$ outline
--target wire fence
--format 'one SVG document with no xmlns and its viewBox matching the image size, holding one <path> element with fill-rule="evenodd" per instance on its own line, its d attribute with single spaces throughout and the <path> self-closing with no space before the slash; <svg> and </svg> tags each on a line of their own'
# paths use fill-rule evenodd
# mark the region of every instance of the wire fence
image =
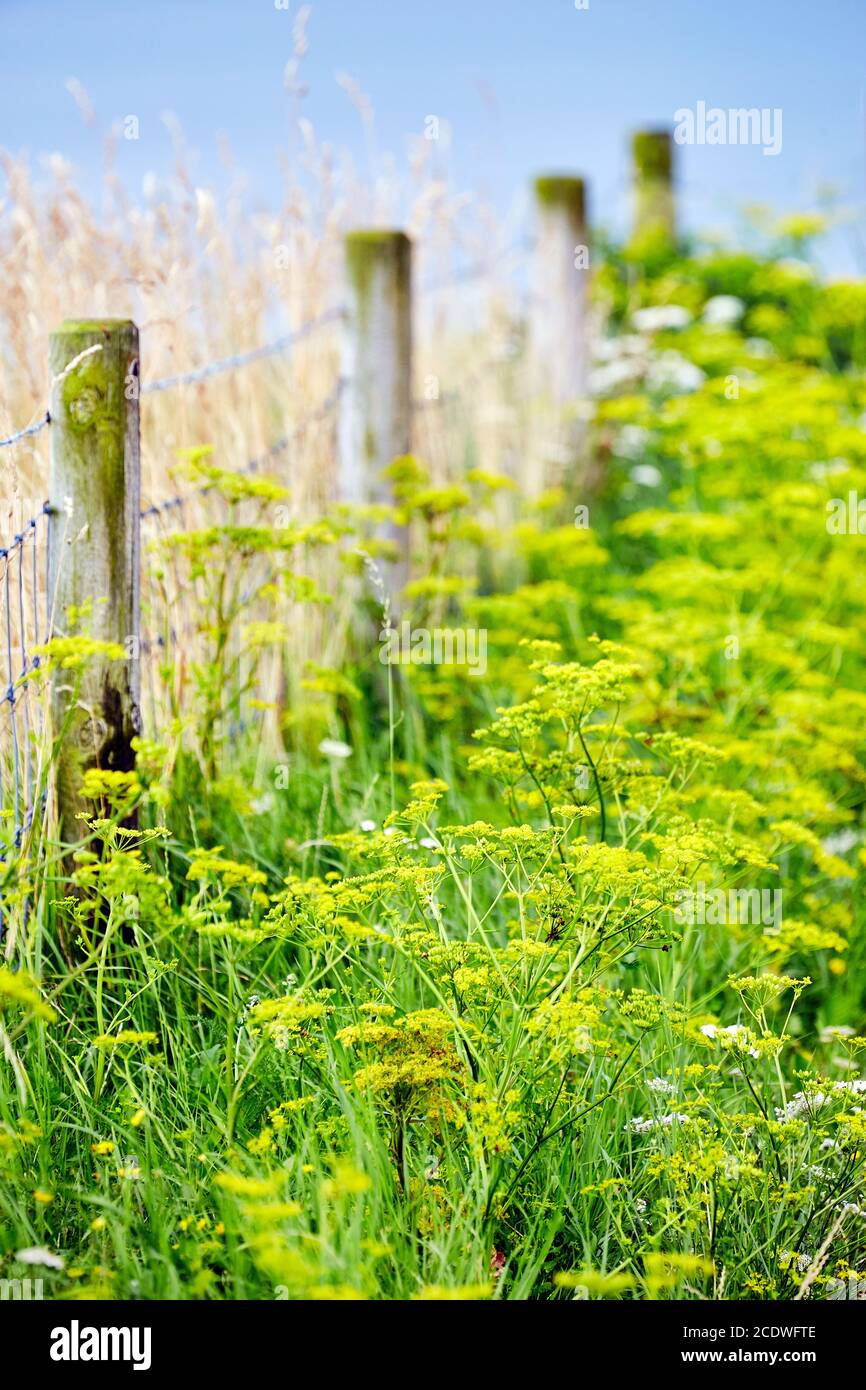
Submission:
<svg viewBox="0 0 866 1390">
<path fill-rule="evenodd" d="M 52 636 L 52 576 L 49 571 L 49 538 L 58 513 L 51 500 L 46 500 L 0 551 L 0 655 L 5 655 L 5 693 L 0 694 L 0 866 L 18 857 L 46 799 L 46 710 L 44 693 L 34 694 L 34 675 L 40 670 L 40 649 Z M 214 529 L 262 521 L 254 498 L 225 497 L 214 483 L 206 481 L 186 491 L 146 503 L 139 514 L 142 531 L 142 623 L 137 655 L 140 660 L 144 732 L 158 732 L 167 715 L 179 713 L 180 683 L 187 679 L 201 633 L 201 614 L 196 607 L 201 576 L 191 581 L 189 560 L 170 538 L 180 540 L 192 521 Z M 346 308 L 338 304 L 269 343 L 141 384 L 142 396 L 200 384 L 291 349 L 346 316 Z M 231 738 L 246 727 L 249 714 L 256 702 L 262 652 L 235 646 L 226 665 L 226 685 L 221 694 L 225 736 Z M 297 420 L 291 430 L 235 471 L 238 476 L 258 474 L 320 426 L 335 430 L 337 408 L 347 383 L 339 377 L 327 397 Z M 479 378 L 496 363 L 484 362 L 477 372 L 466 374 L 460 386 L 412 403 L 417 430 L 429 435 L 434 412 L 468 411 Z M 246 567 L 238 596 L 250 625 L 265 613 L 256 603 L 265 589 L 279 579 L 285 561 L 265 552 Z M 449 282 L 455 287 L 490 274 L 491 266 L 505 262 L 527 246 L 524 241 L 457 271 Z M 51 427 L 48 410 L 37 420 L 0 440 L 0 449 L 15 446 Z M 437 292 L 450 283 L 442 280 L 419 287 L 422 294 Z M 4 917 L 0 901 L 0 934 Z"/>
<path fill-rule="evenodd" d="M 50 424 L 50 416 L 47 410 L 44 415 L 35 423 L 18 430 L 11 435 L 0 440 L 0 448 L 12 446 L 26 438 L 34 436 Z"/>
<path fill-rule="evenodd" d="M 32 678 L 41 665 L 40 648 L 50 633 L 49 531 L 52 524 L 52 508 L 47 500 L 40 511 L 26 522 L 6 547 L 0 547 L 2 596 L 0 609 L 5 685 L 0 701 L 6 736 L 0 746 L 0 863 L 6 863 L 12 853 L 19 851 L 44 792 L 41 759 L 44 712 L 41 699 L 31 699 Z"/>
<path fill-rule="evenodd" d="M 236 369 L 284 352 L 305 340 L 319 329 L 344 318 L 346 312 L 344 306 L 337 306 L 306 322 L 297 329 L 267 344 L 208 363 L 189 371 L 142 384 L 141 395 L 160 392 L 202 382 Z"/>
<path fill-rule="evenodd" d="M 304 322 L 297 328 L 267 343 L 201 365 L 189 370 L 142 383 L 139 394 L 148 395 L 201 383 L 237 369 L 285 352 L 304 341 L 325 326 L 345 320 L 347 311 L 345 304 L 338 304 Z M 515 239 L 485 258 L 472 261 L 445 276 L 427 281 L 419 287 L 421 295 L 434 295 L 444 290 L 458 288 L 470 283 L 487 279 L 495 269 L 507 264 L 514 266 L 515 257 L 520 258 L 533 249 L 534 241 L 524 236 Z M 0 449 L 13 446 L 51 426 L 50 412 L 47 408 L 37 420 L 0 440 Z"/>
<path fill-rule="evenodd" d="M 217 485 L 207 482 L 141 509 L 143 553 L 142 578 L 142 693 L 145 729 L 157 730 L 167 711 L 177 712 L 181 698 L 177 683 L 183 680 L 201 645 L 201 625 L 207 626 L 207 574 L 190 575 L 188 559 L 171 544 L 171 537 L 186 533 L 193 518 L 199 533 L 217 530 L 212 542 L 219 543 L 220 527 L 253 527 L 273 524 L 273 515 L 263 515 L 263 504 L 253 495 L 224 496 Z M 320 424 L 332 429 L 344 383 L 340 379 L 322 403 L 305 414 L 292 430 L 231 474 L 239 479 L 261 473 Z M 237 646 L 229 655 L 230 679 L 222 693 L 228 736 L 233 737 L 246 727 L 249 702 L 257 698 L 256 662 L 251 652 Z M 228 579 L 229 594 L 223 596 L 227 610 L 232 608 L 231 590 L 242 583 L 235 596 L 249 626 L 266 617 L 267 606 L 259 601 L 263 589 L 279 577 L 279 570 L 267 552 L 247 558 L 242 574 L 231 574 Z M 170 654 L 179 652 L 182 669 L 178 671 Z"/>
</svg>

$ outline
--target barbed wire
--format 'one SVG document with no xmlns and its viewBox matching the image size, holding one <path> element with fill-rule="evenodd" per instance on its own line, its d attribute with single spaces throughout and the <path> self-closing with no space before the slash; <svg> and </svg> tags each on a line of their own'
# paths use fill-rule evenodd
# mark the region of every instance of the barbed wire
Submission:
<svg viewBox="0 0 866 1390">
<path fill-rule="evenodd" d="M 14 537 L 7 547 L 0 547 L 0 560 L 6 559 L 18 548 L 23 545 L 30 532 L 36 529 L 39 521 L 43 515 L 50 515 L 53 506 L 47 499 L 38 514 L 30 519 Z"/>
<path fill-rule="evenodd" d="M 12 445 L 27 437 L 35 435 L 50 424 L 50 415 L 48 411 L 36 422 L 15 432 L 11 435 L 3 439 L 0 439 L 0 448 Z"/>
<path fill-rule="evenodd" d="M 281 453 L 299 438 L 311 425 L 324 418 L 334 409 L 345 386 L 344 379 L 338 378 L 336 385 L 320 405 L 300 420 L 295 428 L 266 448 L 262 454 L 249 460 L 240 468 L 234 471 L 236 475 L 244 475 L 255 472 L 266 461 Z M 178 494 L 160 503 L 153 504 L 141 510 L 139 517 L 143 520 L 183 506 L 185 502 L 210 492 L 214 485 L 205 483 L 182 496 Z"/>
<path fill-rule="evenodd" d="M 303 417 L 293 429 L 270 445 L 259 455 L 250 459 L 234 472 L 241 476 L 255 472 L 267 461 L 276 457 L 295 442 L 314 424 L 327 417 L 336 406 L 348 383 L 343 377 L 337 379 L 334 387 L 316 408 Z M 461 388 L 446 390 L 434 398 L 414 397 L 411 404 L 413 412 L 422 412 L 458 402 L 491 370 L 507 365 L 507 358 L 495 358 L 482 363 L 467 379 Z M 180 508 L 195 497 L 205 495 L 214 489 L 214 484 L 205 483 L 182 495 L 178 493 L 157 503 L 152 503 L 140 509 L 139 516 L 142 521 Z M 41 516 L 54 510 L 54 504 L 48 499 L 44 502 L 41 512 L 29 520 L 6 546 L 0 546 L 0 560 L 4 559 L 26 540 L 30 531 L 35 529 Z"/>
<path fill-rule="evenodd" d="M 28 676 L 40 667 L 40 657 L 31 650 L 40 643 L 39 599 L 41 588 L 37 567 L 38 524 L 44 517 L 49 528 L 56 509 L 48 498 L 38 513 L 23 524 L 7 546 L 0 546 L 0 626 L 5 658 L 5 690 L 0 686 L 0 709 L 8 708 L 10 762 L 7 770 L 0 763 L 0 804 L 13 820 L 13 831 L 9 841 L 0 833 L 0 863 L 5 863 L 8 852 L 19 849 L 35 814 L 34 769 L 31 747 L 31 720 L 27 701 L 23 697 Z M 330 393 L 316 407 L 301 418 L 292 429 L 236 471 L 240 474 L 254 473 L 296 441 L 317 422 L 328 418 L 338 403 L 346 381 L 339 377 Z M 179 495 L 140 510 L 140 518 L 161 517 L 174 510 L 181 510 L 193 497 L 215 490 L 215 484 L 205 483 L 184 496 Z M 25 620 L 24 547 L 32 537 L 32 572 L 26 581 L 33 612 L 28 625 Z M 50 637 L 50 578 L 48 568 L 50 550 L 46 548 L 44 583 L 44 637 Z M 154 639 L 141 637 L 141 650 L 147 654 L 168 644 L 161 634 Z M 13 595 L 13 563 L 17 554 L 17 595 Z M 168 645 L 174 644 L 178 638 L 173 626 L 169 629 Z M 18 642 L 12 642 L 17 620 Z M 4 918 L 0 905 L 0 935 Z M 149 680 L 154 678 L 148 662 Z M 41 710 L 37 717 L 41 726 Z"/>
<path fill-rule="evenodd" d="M 346 305 L 338 305 L 307 321 L 298 328 L 268 343 L 206 363 L 186 371 L 142 383 L 140 395 L 152 394 L 196 384 L 283 352 L 303 341 L 321 328 L 346 317 Z M 513 254 L 531 250 L 534 244 L 531 238 L 521 237 L 486 259 L 471 263 L 449 276 L 420 285 L 421 294 L 431 293 L 487 277 L 496 266 Z M 0 440 L 0 448 L 11 447 L 25 439 L 36 435 L 51 424 L 51 413 L 47 409 L 38 420 Z"/>
<path fill-rule="evenodd" d="M 346 317 L 346 305 L 338 305 L 307 321 L 298 328 L 267 344 L 203 364 L 197 368 L 142 383 L 140 395 L 152 394 L 202 382 L 284 351 L 309 337 L 319 329 Z M 531 238 L 521 237 L 485 260 L 468 265 L 451 277 L 421 286 L 421 293 L 433 292 L 489 275 L 493 267 L 517 251 L 529 251 L 534 244 Z M 333 408 L 346 384 L 343 379 L 338 379 L 334 389 L 320 406 L 287 435 L 270 446 L 259 459 L 252 459 L 237 472 L 243 473 L 253 472 L 266 458 L 272 458 L 290 445 L 304 429 Z M 37 434 L 51 423 L 50 412 L 46 411 L 43 417 L 0 441 L 0 448 L 10 446 Z M 183 506 L 184 497 L 177 495 L 141 510 L 140 517 L 144 519 Z M 413 410 L 422 410 L 458 397 L 459 392 L 448 392 L 439 400 L 414 399 Z M 0 560 L 23 541 L 24 532 L 4 548 L 0 546 Z M 206 484 L 186 495 L 190 498 L 210 491 L 212 486 Z M 50 511 L 51 504 L 46 500 L 43 510 Z M 32 518 L 28 525 L 34 527 L 38 518 Z"/>
<path fill-rule="evenodd" d="M 262 454 L 250 459 L 234 472 L 241 476 L 255 472 L 267 461 L 285 451 L 314 424 L 327 417 L 336 406 L 348 383 L 345 378 L 339 377 L 333 388 L 317 407 L 301 419 L 292 430 L 267 447 Z M 414 397 L 411 403 L 413 412 L 419 413 L 458 402 L 464 398 L 490 370 L 507 365 L 507 358 L 494 358 L 483 363 L 473 371 L 460 388 L 444 391 L 434 398 Z M 205 495 L 214 489 L 214 484 L 204 483 L 182 495 L 178 493 L 157 503 L 152 503 L 140 509 L 139 516 L 142 521 L 180 508 L 195 497 Z M 23 543 L 30 531 L 35 528 L 41 515 L 53 512 L 53 502 L 46 500 L 40 513 L 29 520 L 7 547 L 0 546 L 0 560 L 4 559 Z"/>
<path fill-rule="evenodd" d="M 345 306 L 340 305 L 330 309 L 303 324 L 297 329 L 271 342 L 226 358 L 218 359 L 181 373 L 142 383 L 140 395 L 155 393 L 200 382 L 273 355 L 277 355 L 309 337 L 317 330 L 344 317 L 346 312 Z M 34 436 L 51 423 L 50 411 L 46 410 L 43 416 L 37 421 L 0 440 L 0 448 L 11 446 L 30 436 Z"/>
<path fill-rule="evenodd" d="M 289 447 L 312 425 L 324 418 L 334 409 L 346 384 L 344 378 L 339 378 L 333 389 L 316 408 L 303 417 L 291 431 L 266 448 L 262 454 L 249 460 L 236 472 L 241 475 L 255 472 L 264 463 Z M 182 507 L 185 501 L 212 490 L 212 484 L 204 484 L 185 495 L 176 495 L 162 502 L 150 505 L 140 510 L 140 520 Z M 6 559 L 26 540 L 30 532 L 35 529 L 42 515 L 49 514 L 54 510 L 52 502 L 47 499 L 38 515 L 31 518 L 6 546 L 0 546 L 0 560 Z"/>
<path fill-rule="evenodd" d="M 336 306 L 272 342 L 225 358 L 219 359 L 182 373 L 143 383 L 140 395 L 149 394 L 200 382 L 270 356 L 279 354 L 310 336 L 318 329 L 345 316 L 345 306 Z"/>
<path fill-rule="evenodd" d="M 337 305 L 308 321 L 298 328 L 266 344 L 203 364 L 198 367 L 151 381 L 142 382 L 140 395 L 157 393 L 199 383 L 230 371 L 283 352 L 310 336 L 320 328 L 346 317 L 346 305 Z M 503 248 L 491 257 L 467 265 L 450 276 L 422 284 L 419 289 L 422 294 L 432 293 L 488 276 L 493 268 L 515 252 L 531 250 L 534 243 L 531 238 L 522 237 Z M 0 448 L 12 446 L 39 433 L 51 423 L 50 413 L 47 409 L 38 420 L 0 440 Z"/>
<path fill-rule="evenodd" d="M 44 726 L 42 705 L 38 706 L 32 721 L 27 697 L 29 676 L 40 668 L 41 658 L 37 650 L 43 637 L 49 637 L 50 619 L 49 578 L 51 507 L 47 501 L 39 513 L 25 524 L 7 547 L 0 548 L 0 558 L 3 562 L 2 576 L 6 689 L 0 696 L 0 708 L 8 706 L 8 729 L 11 758 L 0 761 L 0 798 L 4 819 L 3 832 L 0 836 L 0 861 L 5 863 L 8 850 L 18 851 L 32 823 L 38 799 L 36 782 L 37 771 L 31 735 L 35 730 L 41 735 Z M 40 623 L 39 522 L 45 520 L 44 622 Z M 25 546 L 30 541 L 30 570 L 25 577 Z M 6 817 L 12 822 L 12 836 L 7 838 Z M 0 932 L 2 928 L 2 910 L 0 906 Z M 13 643 L 13 631 L 18 639 Z"/>
<path fill-rule="evenodd" d="M 263 453 L 252 458 L 240 469 L 235 470 L 235 476 L 254 473 L 265 463 L 289 447 L 313 425 L 329 416 L 338 403 L 346 383 L 344 378 L 338 378 L 334 387 L 316 408 L 305 415 L 292 430 L 269 446 Z M 180 511 L 183 525 L 183 508 L 196 496 L 203 496 L 214 490 L 215 485 L 206 483 L 183 495 L 179 494 L 160 503 L 151 505 L 140 512 L 141 521 L 154 518 L 160 523 L 167 513 L 176 510 Z M 170 624 L 167 637 L 160 633 L 155 636 L 141 636 L 141 652 L 149 656 L 156 651 L 163 652 L 178 642 L 178 633 Z M 155 708 L 156 701 L 153 666 L 147 663 L 150 704 Z M 275 572 L 271 565 L 260 583 L 255 585 L 241 600 L 244 605 L 260 586 L 261 582 L 269 582 Z"/>
</svg>

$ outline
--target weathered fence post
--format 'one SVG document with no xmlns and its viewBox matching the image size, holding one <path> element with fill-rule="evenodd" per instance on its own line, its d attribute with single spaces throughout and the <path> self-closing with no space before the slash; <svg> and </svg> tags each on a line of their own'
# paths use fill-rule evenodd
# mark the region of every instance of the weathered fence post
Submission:
<svg viewBox="0 0 866 1390">
<path fill-rule="evenodd" d="M 338 432 L 340 500 L 356 504 L 391 501 L 390 485 L 380 474 L 398 456 L 408 453 L 411 447 L 412 397 L 411 241 L 402 231 L 361 230 L 348 233 L 345 244 L 348 311 L 343 341 L 343 381 Z M 392 528 L 390 534 L 397 543 L 400 559 L 390 570 L 389 586 L 394 596 L 404 580 L 407 561 L 407 537 L 404 528 Z"/>
<path fill-rule="evenodd" d="M 140 673 L 139 646 L 140 565 L 139 344 L 137 327 L 129 320 L 66 321 L 50 338 L 51 434 L 50 496 L 53 509 L 49 563 L 54 611 L 53 635 L 67 635 L 76 628 L 74 610 L 91 609 L 81 625 L 88 636 L 123 647 L 123 660 L 97 654 L 84 668 L 75 708 L 69 708 L 76 688 L 76 672 L 57 670 L 52 691 L 52 719 L 56 738 L 65 726 L 55 769 L 60 839 L 69 844 L 83 835 L 75 815 L 83 808 L 80 790 L 84 773 L 91 768 L 127 772 L 135 766 L 131 740 L 140 729 L 139 692 Z"/>
<path fill-rule="evenodd" d="M 676 234 L 675 204 L 673 186 L 672 151 L 671 133 L 666 130 L 636 132 L 632 137 L 634 214 L 633 229 L 633 240 L 639 244 L 654 244 L 674 243 Z"/>
<path fill-rule="evenodd" d="M 588 289 L 590 272 L 590 257 L 584 180 L 571 176 L 543 176 L 534 181 L 536 240 L 532 266 L 529 329 L 532 394 L 535 404 L 523 469 L 522 486 L 528 496 L 535 496 L 570 473 L 581 448 L 584 434 L 579 405 L 586 394 L 589 362 Z"/>
<path fill-rule="evenodd" d="M 585 394 L 588 356 L 587 293 L 589 274 L 589 252 L 584 181 L 578 177 L 550 176 L 536 179 L 534 185 L 537 230 L 533 268 L 533 283 L 530 316 L 530 334 L 533 357 L 544 390 L 559 406 L 571 402 Z"/>
</svg>

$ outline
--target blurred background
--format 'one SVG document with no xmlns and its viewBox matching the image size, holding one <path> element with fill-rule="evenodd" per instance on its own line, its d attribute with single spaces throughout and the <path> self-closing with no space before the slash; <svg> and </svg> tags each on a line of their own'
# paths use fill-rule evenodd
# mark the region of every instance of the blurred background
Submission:
<svg viewBox="0 0 866 1390">
<path fill-rule="evenodd" d="M 397 217 L 408 212 L 394 179 L 436 116 L 439 137 L 423 152 L 434 170 L 495 209 L 503 224 L 521 226 L 529 177 L 548 168 L 578 172 L 592 181 L 593 217 L 618 234 L 628 223 L 628 132 L 635 127 L 673 124 L 673 112 L 702 100 L 711 106 L 780 108 L 783 114 L 783 150 L 774 158 L 755 146 L 692 146 L 679 151 L 680 211 L 684 229 L 737 229 L 744 205 L 769 203 L 775 212 L 811 210 L 835 197 L 844 208 L 817 250 L 825 270 L 836 275 L 863 272 L 864 235 L 854 216 L 866 197 L 864 78 L 866 49 L 866 4 L 859 0 L 727 0 L 719 5 L 692 0 L 439 0 L 430 5 L 392 0 L 323 0 L 309 7 L 291 0 L 170 0 L 121 6 L 110 0 L 0 0 L 0 145 L 17 156 L 28 153 L 38 176 L 50 177 L 43 157 L 57 151 L 72 163 L 76 185 L 89 197 L 99 197 L 105 166 L 104 135 L 118 132 L 111 168 L 132 196 L 170 176 L 174 140 L 183 132 L 186 166 L 194 183 L 224 188 L 241 171 L 251 206 L 274 207 L 280 199 L 280 164 L 290 160 L 297 180 L 310 151 L 299 116 L 334 153 L 335 176 L 388 182 Z"/>
</svg>

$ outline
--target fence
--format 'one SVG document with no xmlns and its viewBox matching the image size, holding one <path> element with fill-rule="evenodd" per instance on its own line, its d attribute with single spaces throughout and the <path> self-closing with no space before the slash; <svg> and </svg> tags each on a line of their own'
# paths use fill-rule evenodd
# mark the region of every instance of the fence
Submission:
<svg viewBox="0 0 866 1390">
<path fill-rule="evenodd" d="M 139 402 L 150 395 L 197 385 L 293 348 L 331 325 L 342 327 L 341 370 L 331 393 L 287 434 L 237 472 L 253 474 L 317 423 L 335 429 L 340 500 L 358 504 L 390 501 L 381 472 L 394 457 L 407 452 L 430 409 L 470 399 L 475 381 L 469 376 L 460 391 L 413 400 L 412 246 L 400 231 L 359 231 L 346 237 L 347 301 L 270 343 L 160 379 L 140 381 L 137 328 L 127 320 L 68 322 L 50 338 L 50 408 L 38 419 L 0 441 L 1 450 L 49 430 L 51 452 L 50 496 L 0 552 L 4 589 L 0 625 L 5 641 L 9 684 L 1 700 L 9 719 L 0 748 L 0 864 L 17 856 L 46 796 L 42 704 L 28 697 L 42 642 L 67 633 L 71 614 L 89 606 L 90 636 L 106 650 L 96 652 L 80 679 L 55 677 L 52 687 L 52 734 L 58 741 L 55 774 L 61 840 L 75 841 L 83 773 L 88 767 L 124 771 L 135 766 L 131 741 L 141 726 L 141 670 L 144 656 L 152 721 L 159 703 L 153 656 L 184 637 L 171 616 L 183 607 L 181 581 L 140 562 L 141 538 L 168 533 L 175 519 L 184 525 L 186 505 L 212 492 L 206 481 L 193 492 L 140 506 Z M 589 244 L 584 183 L 570 176 L 537 179 L 534 188 L 538 232 L 534 245 L 529 327 L 533 384 L 561 407 L 585 395 L 588 363 L 587 291 Z M 656 132 L 634 138 L 636 234 L 674 235 L 669 136 Z M 407 571 L 406 533 L 396 530 L 397 558 L 386 576 L 395 604 Z M 467 267 L 452 283 L 483 277 L 490 266 Z M 532 475 L 529 487 L 542 487 L 545 478 Z M 125 659 L 108 657 L 120 645 Z M 142 572 L 146 628 L 142 628 Z"/>
<path fill-rule="evenodd" d="M 0 560 L 3 564 L 3 589 L 0 625 L 3 635 L 6 688 L 0 700 L 8 713 L 9 756 L 5 766 L 0 761 L 0 805 L 4 819 L 3 842 L 18 849 L 33 820 L 36 805 L 43 793 L 42 778 L 36 755 L 39 740 L 30 736 L 42 733 L 43 709 L 37 701 L 32 711 L 27 680 L 40 666 L 39 646 L 48 636 L 51 624 L 48 602 L 50 588 L 48 535 L 51 524 L 51 510 L 47 501 L 36 515 L 27 520 L 7 547 L 0 548 Z"/>
</svg>

